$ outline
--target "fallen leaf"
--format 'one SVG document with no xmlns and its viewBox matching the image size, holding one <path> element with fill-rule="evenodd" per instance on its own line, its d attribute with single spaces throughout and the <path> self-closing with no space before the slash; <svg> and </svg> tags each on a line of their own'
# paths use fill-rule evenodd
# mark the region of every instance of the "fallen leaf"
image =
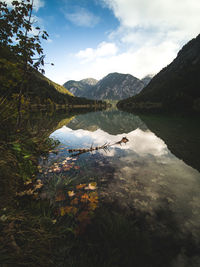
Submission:
<svg viewBox="0 0 200 267">
<path fill-rule="evenodd" d="M 87 190 L 94 190 L 98 187 L 96 187 L 97 183 L 95 182 L 91 183 L 88 183 L 90 184 L 86 187 L 84 188 Z"/>
<path fill-rule="evenodd" d="M 89 199 L 89 196 L 87 194 L 83 194 L 81 197 L 81 202 L 82 202 L 86 203 Z"/>
<path fill-rule="evenodd" d="M 81 184 L 76 186 L 77 189 L 81 189 L 85 187 L 87 185 L 85 184 Z"/>
<path fill-rule="evenodd" d="M 75 195 L 74 191 L 68 191 L 68 195 L 69 197 L 73 197 Z"/>
</svg>

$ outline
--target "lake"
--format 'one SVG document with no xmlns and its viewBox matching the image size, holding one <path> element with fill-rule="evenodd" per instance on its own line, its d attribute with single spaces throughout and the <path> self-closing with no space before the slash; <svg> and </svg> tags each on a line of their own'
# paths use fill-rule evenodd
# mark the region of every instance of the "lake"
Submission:
<svg viewBox="0 0 200 267">
<path fill-rule="evenodd" d="M 73 116 L 65 125 L 51 133 L 50 137 L 60 142 L 56 149 L 50 152 L 48 157 L 41 157 L 39 163 L 41 169 L 38 177 L 44 184 L 41 194 L 41 198 L 50 200 L 60 217 L 71 216 L 75 218 L 77 234 L 81 235 L 91 244 L 88 250 L 99 258 L 99 266 L 181 266 L 200 266 L 199 248 L 200 242 L 200 187 L 199 156 L 200 133 L 198 123 L 198 119 L 170 117 L 151 115 L 137 115 L 116 110 L 107 110 Z M 75 150 L 70 153 L 70 149 L 86 149 L 103 146 L 107 147 L 89 152 Z M 124 136 L 128 139 L 127 143 L 118 143 Z M 78 266 L 82 266 L 80 262 Z"/>
</svg>

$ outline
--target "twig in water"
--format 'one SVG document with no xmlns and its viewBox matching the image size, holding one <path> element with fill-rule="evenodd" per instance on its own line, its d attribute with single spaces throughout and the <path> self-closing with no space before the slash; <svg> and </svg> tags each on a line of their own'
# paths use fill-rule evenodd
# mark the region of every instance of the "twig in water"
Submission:
<svg viewBox="0 0 200 267">
<path fill-rule="evenodd" d="M 129 140 L 128 141 L 127 137 L 123 137 L 121 140 L 112 144 L 106 142 L 106 143 L 101 146 L 93 147 L 93 143 L 90 148 L 86 149 L 82 148 L 78 149 L 68 149 L 69 153 L 75 153 L 73 152 L 77 153 L 72 155 L 75 156 L 85 153 L 90 152 L 97 150 L 103 149 L 105 152 L 110 149 L 108 148 L 114 145 L 125 143 L 126 144 Z"/>
</svg>

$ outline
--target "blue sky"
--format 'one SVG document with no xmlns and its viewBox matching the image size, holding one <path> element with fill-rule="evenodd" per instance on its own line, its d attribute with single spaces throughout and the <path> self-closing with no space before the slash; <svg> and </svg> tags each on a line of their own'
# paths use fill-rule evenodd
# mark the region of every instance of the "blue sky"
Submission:
<svg viewBox="0 0 200 267">
<path fill-rule="evenodd" d="M 53 67 L 48 64 L 45 66 L 46 76 L 57 83 L 62 84 L 68 80 L 72 79 L 77 80 L 90 77 L 100 79 L 111 72 L 130 73 L 136 77 L 141 78 L 148 74 L 155 74 L 168 64 L 176 57 L 177 53 L 183 45 L 191 39 L 197 36 L 200 32 L 200 0 L 107 0 L 34 0 L 35 7 L 34 14 L 39 24 L 49 33 L 49 37 L 48 41 L 43 42 L 44 53 L 46 54 L 46 62 L 52 62 L 56 65 Z M 9 3 L 12 0 L 5 0 Z"/>
</svg>

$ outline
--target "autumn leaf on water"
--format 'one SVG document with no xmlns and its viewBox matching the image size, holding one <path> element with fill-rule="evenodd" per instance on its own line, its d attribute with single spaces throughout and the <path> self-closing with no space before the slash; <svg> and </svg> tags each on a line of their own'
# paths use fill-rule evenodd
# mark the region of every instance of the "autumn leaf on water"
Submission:
<svg viewBox="0 0 200 267">
<path fill-rule="evenodd" d="M 39 189 L 44 185 L 42 183 L 39 183 L 35 185 L 34 189 L 37 190 L 35 189 Z"/>
<path fill-rule="evenodd" d="M 91 182 L 93 183 L 88 183 L 90 184 L 86 187 L 84 188 L 87 190 L 95 190 L 97 187 L 97 183 L 95 182 Z"/>
<path fill-rule="evenodd" d="M 91 202 L 89 205 L 89 210 L 90 210 L 94 211 L 97 207 L 97 203 Z"/>
<path fill-rule="evenodd" d="M 75 195 L 74 191 L 68 191 L 68 195 L 69 197 L 73 197 Z"/>
<path fill-rule="evenodd" d="M 54 169 L 53 167 L 53 172 L 59 173 L 61 170 L 61 168 L 59 167 L 55 167 Z"/>
<path fill-rule="evenodd" d="M 76 186 L 76 189 L 81 189 L 85 187 L 87 185 L 85 184 L 80 184 Z"/>
<path fill-rule="evenodd" d="M 89 197 L 86 193 L 82 195 L 81 198 L 81 202 L 86 203 L 89 199 Z"/>
<path fill-rule="evenodd" d="M 98 196 L 97 192 L 93 192 L 89 194 L 89 201 L 94 203 L 98 203 Z"/>
<path fill-rule="evenodd" d="M 25 182 L 24 181 L 24 185 L 28 185 L 32 183 L 32 182 L 33 181 L 29 180 Z"/>
</svg>

